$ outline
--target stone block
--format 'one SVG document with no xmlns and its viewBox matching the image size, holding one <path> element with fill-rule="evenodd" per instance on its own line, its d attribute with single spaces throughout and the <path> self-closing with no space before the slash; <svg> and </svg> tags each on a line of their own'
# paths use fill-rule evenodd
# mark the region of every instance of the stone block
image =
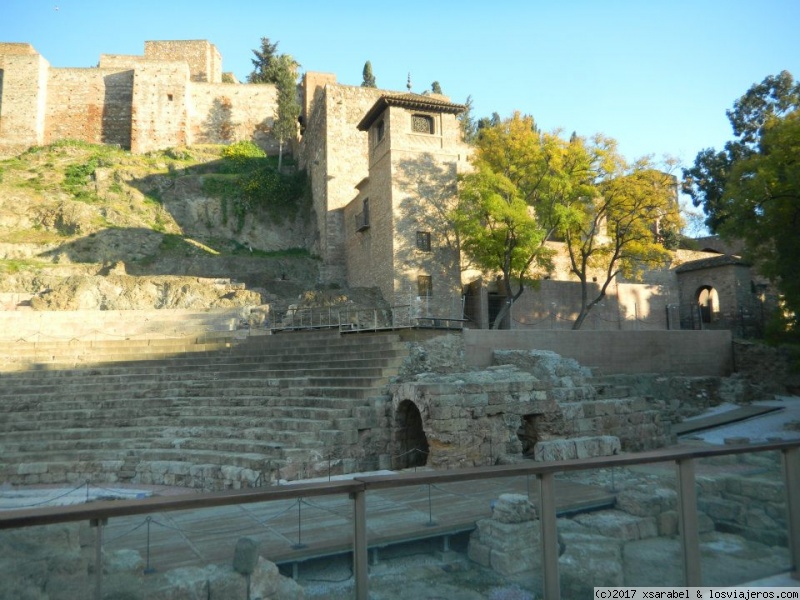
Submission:
<svg viewBox="0 0 800 600">
<path fill-rule="evenodd" d="M 586 416 L 584 412 L 584 404 L 579 403 L 565 403 L 560 405 L 562 416 L 565 420 L 569 420 L 580 419 Z"/>
<path fill-rule="evenodd" d="M 784 501 L 785 497 L 785 491 L 782 483 L 775 480 L 763 478 L 752 478 L 742 477 L 740 480 L 740 488 L 739 493 L 743 496 L 761 501 L 778 502 Z"/>
<path fill-rule="evenodd" d="M 698 509 L 711 516 L 715 522 L 739 522 L 743 515 L 743 507 L 741 503 L 718 497 L 706 497 L 705 496 L 697 498 Z"/>
<path fill-rule="evenodd" d="M 254 571 L 259 559 L 258 543 L 254 539 L 247 537 L 238 538 L 234 551 L 233 562 L 233 570 L 243 575 L 251 575 Z"/>
<path fill-rule="evenodd" d="M 646 517 L 651 516 L 655 517 L 664 512 L 670 510 L 675 510 L 677 505 L 677 495 L 674 490 L 666 488 L 649 488 L 632 488 L 621 491 L 617 497 L 616 507 L 633 515 Z"/>
<path fill-rule="evenodd" d="M 627 541 L 657 536 L 656 517 L 638 517 L 621 511 L 611 510 L 605 510 L 576 516 L 575 520 L 590 529 L 604 536 Z"/>
<path fill-rule="evenodd" d="M 485 567 L 489 567 L 491 563 L 491 551 L 489 547 L 476 540 L 473 533 L 468 546 L 468 558 L 474 562 Z"/>
<path fill-rule="evenodd" d="M 747 527 L 760 530 L 778 530 L 779 526 L 777 522 L 769 516 L 767 514 L 764 510 L 756 508 L 748 510 L 745 516 L 745 522 Z"/>
<path fill-rule="evenodd" d="M 17 467 L 17 475 L 29 475 L 42 474 L 48 472 L 48 467 L 47 463 L 20 463 Z"/>
<path fill-rule="evenodd" d="M 618 587 L 624 584 L 620 542 L 603 536 L 578 534 L 566 534 L 562 536 L 565 548 L 564 552 L 559 559 L 559 572 L 561 579 L 561 592 L 563 598 L 593 598 L 593 587 L 598 586 Z"/>
<path fill-rule="evenodd" d="M 569 460 L 577 458 L 577 452 L 575 444 L 572 440 L 549 440 L 547 441 L 539 441 L 534 446 L 534 460 L 539 461 L 552 461 Z"/>
<path fill-rule="evenodd" d="M 666 537 L 671 537 L 678 534 L 678 523 L 679 519 L 677 511 L 666 511 L 657 516 L 657 521 L 658 535 Z"/>
<path fill-rule="evenodd" d="M 501 494 L 494 507 L 493 514 L 493 519 L 505 523 L 519 523 L 536 520 L 536 512 L 534 507 L 526 495 L 518 494 Z"/>
</svg>

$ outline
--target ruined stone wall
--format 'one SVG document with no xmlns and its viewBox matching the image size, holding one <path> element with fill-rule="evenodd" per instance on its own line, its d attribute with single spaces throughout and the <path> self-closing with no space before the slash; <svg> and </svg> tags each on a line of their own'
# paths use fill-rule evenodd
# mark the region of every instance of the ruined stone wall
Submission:
<svg viewBox="0 0 800 600">
<path fill-rule="evenodd" d="M 45 120 L 48 84 L 49 63 L 37 53 L 27 44 L 1 44 L 0 49 L 0 156 L 9 155 L 20 152 L 31 146 L 44 144 L 45 134 Z"/>
<path fill-rule="evenodd" d="M 187 145 L 188 117 L 187 113 L 189 73 L 188 66 L 184 62 L 141 61 L 135 70 L 132 106 L 131 151 L 135 153 L 142 153 L 175 146 L 183 146 Z"/>
<path fill-rule="evenodd" d="M 221 57 L 217 48 L 206 40 L 176 40 L 172 41 L 146 41 L 144 55 L 147 60 L 174 61 L 179 60 L 188 63 L 190 72 L 190 80 L 196 82 L 221 83 Z"/>
<path fill-rule="evenodd" d="M 733 369 L 731 331 L 716 331 L 567 331 L 561 330 L 541 331 L 473 330 L 464 330 L 467 364 L 476 367 L 484 367 L 491 364 L 491 354 L 494 348 L 521 349 L 546 349 L 576 360 L 587 367 L 600 368 L 605 373 L 659 373 L 668 374 L 729 376 Z"/>
<path fill-rule="evenodd" d="M 34 145 L 65 139 L 78 139 L 93 143 L 115 144 L 138 153 L 195 143 L 227 143 L 239 140 L 252 140 L 270 152 L 277 151 L 277 143 L 269 136 L 276 104 L 275 86 L 221 84 L 221 57 L 214 46 L 203 40 L 188 41 L 145 42 L 145 56 L 102 54 L 97 68 L 54 69 L 28 44 L 0 44 L 0 154 L 14 154 Z"/>
<path fill-rule="evenodd" d="M 404 457 L 420 447 L 421 436 L 413 431 L 413 420 L 406 418 L 410 402 L 419 413 L 427 447 L 420 450 L 427 453 L 425 464 L 437 468 L 450 468 L 512 462 L 526 456 L 548 461 L 611 455 L 623 450 L 637 451 L 661 447 L 672 441 L 668 423 L 663 420 L 659 405 L 641 397 L 598 397 L 590 371 L 574 361 L 547 351 L 502 351 L 494 354 L 498 364 L 480 372 L 426 373 L 392 386 L 392 452 L 402 469 Z"/>
<path fill-rule="evenodd" d="M 237 140 L 251 140 L 269 153 L 278 153 L 278 143 L 270 134 L 276 112 L 277 102 L 277 93 L 274 84 L 233 84 L 193 83 L 188 86 L 189 97 L 187 118 L 189 125 L 188 144 L 222 143 L 227 144 Z"/>
<path fill-rule="evenodd" d="M 91 68 L 87 69 L 50 69 L 49 74 L 45 144 L 64 139 L 79 139 L 93 143 L 117 144 L 126 149 L 130 148 L 130 127 L 133 87 L 133 71 Z"/>
</svg>

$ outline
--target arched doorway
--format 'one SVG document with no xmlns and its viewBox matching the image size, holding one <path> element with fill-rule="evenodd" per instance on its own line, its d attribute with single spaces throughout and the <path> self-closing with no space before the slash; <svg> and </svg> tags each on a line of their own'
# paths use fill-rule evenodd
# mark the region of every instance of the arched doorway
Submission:
<svg viewBox="0 0 800 600">
<path fill-rule="evenodd" d="M 711 323 L 715 316 L 719 311 L 719 300 L 717 292 L 712 286 L 703 286 L 696 291 L 697 304 L 699 308 L 700 318 L 702 323 L 707 324 Z"/>
<path fill-rule="evenodd" d="M 411 400 L 404 400 L 399 404 L 395 418 L 394 442 L 397 453 L 394 463 L 394 468 L 401 469 L 426 465 L 429 454 L 429 445 L 423 427 L 422 419 L 419 409 Z"/>
</svg>

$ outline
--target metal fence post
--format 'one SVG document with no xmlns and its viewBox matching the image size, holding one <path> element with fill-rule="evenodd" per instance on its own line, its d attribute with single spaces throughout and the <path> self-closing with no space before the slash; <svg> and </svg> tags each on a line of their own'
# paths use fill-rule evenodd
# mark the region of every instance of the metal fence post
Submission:
<svg viewBox="0 0 800 600">
<path fill-rule="evenodd" d="M 783 451 L 785 484 L 787 496 L 788 538 L 791 562 L 791 577 L 800 580 L 800 448 L 794 447 Z"/>
<path fill-rule="evenodd" d="M 542 556 L 543 582 L 544 600 L 561 600 L 558 565 L 559 550 L 558 546 L 554 473 L 546 473 L 536 475 L 540 482 L 539 489 L 539 498 Z"/>
<path fill-rule="evenodd" d="M 688 587 L 701 587 L 701 575 L 699 533 L 699 527 L 696 498 L 694 459 L 688 458 L 676 461 L 677 471 L 677 486 L 678 496 L 677 501 L 684 573 L 684 584 Z"/>
<path fill-rule="evenodd" d="M 350 497 L 353 499 L 354 511 L 354 529 L 353 542 L 354 546 L 353 555 L 354 561 L 353 565 L 356 595 L 357 600 L 368 600 L 368 552 L 367 529 L 366 506 L 366 492 L 363 490 L 351 493 Z"/>
<path fill-rule="evenodd" d="M 95 528 L 95 575 L 94 600 L 102 600 L 103 596 L 102 590 L 103 576 L 102 551 L 103 541 L 103 528 L 107 523 L 107 519 L 100 518 L 90 519 L 90 526 Z"/>
</svg>

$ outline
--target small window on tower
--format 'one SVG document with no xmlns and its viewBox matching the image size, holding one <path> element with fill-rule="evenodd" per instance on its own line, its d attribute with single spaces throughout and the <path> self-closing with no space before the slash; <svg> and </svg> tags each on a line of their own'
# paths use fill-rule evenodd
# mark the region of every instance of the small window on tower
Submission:
<svg viewBox="0 0 800 600">
<path fill-rule="evenodd" d="M 417 231 L 416 238 L 416 243 L 417 249 L 427 252 L 431 252 L 431 236 L 430 232 L 421 231 Z"/>
<path fill-rule="evenodd" d="M 434 134 L 434 124 L 432 116 L 415 114 L 412 117 L 412 132 L 417 133 L 430 134 Z"/>
<path fill-rule="evenodd" d="M 380 142 L 384 138 L 385 132 L 385 124 L 383 120 L 380 120 L 376 126 L 376 142 Z"/>
<path fill-rule="evenodd" d="M 418 283 L 418 296 L 423 297 L 432 297 L 432 277 L 429 275 L 420 275 L 417 277 Z"/>
</svg>

